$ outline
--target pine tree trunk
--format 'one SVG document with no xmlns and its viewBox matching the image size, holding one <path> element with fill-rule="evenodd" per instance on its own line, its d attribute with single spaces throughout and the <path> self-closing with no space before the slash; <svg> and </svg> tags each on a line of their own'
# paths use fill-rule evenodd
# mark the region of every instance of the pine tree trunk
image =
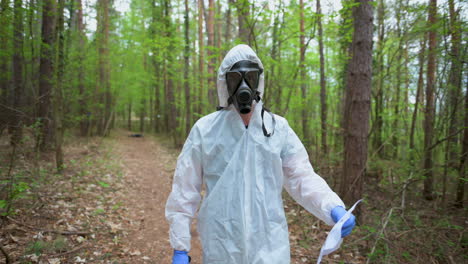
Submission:
<svg viewBox="0 0 468 264">
<path fill-rule="evenodd" d="M 152 60 L 153 67 L 155 79 L 153 84 L 154 88 L 154 112 L 153 110 L 154 116 L 154 127 L 153 125 L 154 132 L 161 132 L 162 123 L 161 108 L 161 85 L 162 81 L 161 70 L 161 63 L 159 57 L 160 50 L 153 44 L 152 53 L 153 53 Z M 156 0 L 152 0 L 152 14 L 151 37 L 153 41 L 156 41 L 158 37 L 157 26 L 161 21 L 160 21 L 162 14 L 160 8 L 157 4 Z"/>
<path fill-rule="evenodd" d="M 23 19 L 22 0 L 14 0 L 14 8 L 13 31 L 13 39 L 14 49 L 12 65 L 13 73 L 13 89 L 14 95 L 13 104 L 14 114 L 10 115 L 10 123 L 12 130 L 11 144 L 14 145 L 18 144 L 22 138 L 22 117 L 19 111 L 21 110 L 24 93 L 23 68 Z"/>
<path fill-rule="evenodd" d="M 55 150 L 56 168 L 59 173 L 63 170 L 63 152 L 62 147 L 64 130 L 62 121 L 63 117 L 63 100 L 62 96 L 63 78 L 65 65 L 64 42 L 64 0 L 58 0 L 58 17 L 57 22 L 56 29 L 58 40 L 58 64 L 56 69 L 57 79 L 56 85 L 54 86 L 53 93 L 53 107 L 55 143 Z"/>
<path fill-rule="evenodd" d="M 0 135 L 7 126 L 10 119 L 10 109 L 7 107 L 10 105 L 8 100 L 9 94 L 8 92 L 9 88 L 10 71 L 8 70 L 10 62 L 9 49 L 9 41 L 10 39 L 8 27 L 6 25 L 10 23 L 10 13 L 9 0 L 1 0 L 0 7 L 0 24 L 5 26 L 0 27 Z"/>
<path fill-rule="evenodd" d="M 209 60 L 208 67 L 208 97 L 210 102 L 216 102 L 216 72 L 215 70 L 216 56 L 214 52 L 215 45 L 214 34 L 214 10 L 215 12 L 214 0 L 209 0 L 208 14 L 207 21 L 208 45 L 207 55 Z"/>
<path fill-rule="evenodd" d="M 98 22 L 97 28 L 99 52 L 98 64 L 99 72 L 99 81 L 96 87 L 97 104 L 98 102 L 105 108 L 98 107 L 96 112 L 97 116 L 97 134 L 104 137 L 105 130 L 104 132 L 105 125 L 110 117 L 110 108 L 111 102 L 110 85 L 109 50 L 108 46 L 109 34 L 109 0 L 98 0 L 97 20 Z"/>
<path fill-rule="evenodd" d="M 89 135 L 89 123 L 90 122 L 87 108 L 88 104 L 88 101 L 85 94 L 84 75 L 85 77 L 84 68 L 85 51 L 84 49 L 85 41 L 85 37 L 83 19 L 83 11 L 82 0 L 77 0 L 77 27 L 78 43 L 78 74 L 77 72 L 78 80 L 79 101 L 80 103 L 79 108 L 79 112 L 81 117 L 80 122 L 80 135 L 84 137 Z"/>
<path fill-rule="evenodd" d="M 418 56 L 419 68 L 418 80 L 417 85 L 416 100 L 412 117 L 410 133 L 409 145 L 410 151 L 410 164 L 413 165 L 415 155 L 414 150 L 415 145 L 414 142 L 414 138 L 417 116 L 418 111 L 419 107 L 419 104 L 423 102 L 422 97 L 424 82 L 423 73 L 424 75 L 424 67 L 426 43 L 426 37 L 421 42 L 421 48 Z"/>
<path fill-rule="evenodd" d="M 466 87 L 465 103 L 464 120 L 464 133 L 462 147 L 462 154 L 460 158 L 460 161 L 458 169 L 459 175 L 457 186 L 457 191 L 456 196 L 455 205 L 460 208 L 464 206 L 464 202 L 465 188 L 467 176 L 467 169 L 468 147 L 468 81 Z"/>
<path fill-rule="evenodd" d="M 318 35 L 319 46 L 320 66 L 320 91 L 321 113 L 321 130 L 322 150 L 325 156 L 328 152 L 327 141 L 327 99 L 326 88 L 325 65 L 325 60 L 323 52 L 323 39 L 322 20 L 321 22 L 322 15 L 321 11 L 320 0 L 317 0 L 317 13 Z"/>
<path fill-rule="evenodd" d="M 142 97 L 140 108 L 140 130 L 139 128 L 140 133 L 144 133 L 145 114 L 146 104 L 146 100 L 143 98 Z"/>
<path fill-rule="evenodd" d="M 400 135 L 399 134 L 400 129 L 399 128 L 399 122 L 400 118 L 396 118 L 401 116 L 400 110 L 401 78 L 402 80 L 401 73 L 401 64 L 403 48 L 402 45 L 402 40 L 403 42 L 401 31 L 401 11 L 402 7 L 401 5 L 401 1 L 398 1 L 398 6 L 396 12 L 396 31 L 398 42 L 398 48 L 396 62 L 396 90 L 395 88 L 396 97 L 394 103 L 394 115 L 395 117 L 393 121 L 392 129 L 392 133 L 393 159 L 397 159 L 398 155 L 398 148 L 399 144 L 398 140 Z"/>
<path fill-rule="evenodd" d="M 354 29 L 351 51 L 352 56 L 349 62 L 346 79 L 345 111 L 344 122 L 344 162 L 342 179 L 340 188 L 341 196 L 346 204 L 352 204 L 362 197 L 367 158 L 369 122 L 371 87 L 372 69 L 372 44 L 373 22 L 373 9 L 371 1 L 367 0 L 355 0 L 357 6 L 353 7 Z M 356 213 L 358 219 L 362 215 L 359 207 Z"/>
<path fill-rule="evenodd" d="M 204 83 L 205 75 L 204 66 L 204 46 L 203 23 L 203 0 L 198 0 L 198 35 L 199 57 L 199 65 L 198 63 L 199 70 L 198 68 L 199 76 L 199 84 L 197 100 L 198 101 L 197 108 L 197 114 L 201 115 L 203 112 L 203 105 Z"/>
<path fill-rule="evenodd" d="M 381 159 L 384 155 L 384 149 L 382 137 L 383 127 L 383 120 L 384 102 L 383 98 L 384 96 L 383 92 L 384 70 L 384 47 L 385 27 L 384 23 L 385 13 L 385 7 L 384 0 L 380 0 L 378 3 L 378 31 L 377 54 L 377 64 L 378 74 L 376 94 L 375 103 L 375 123 L 374 136 L 374 148 L 377 152 L 378 155 Z"/>
<path fill-rule="evenodd" d="M 54 55 L 55 31 L 54 33 L 55 25 L 56 0 L 43 0 L 42 21 L 42 34 L 41 38 L 42 40 L 40 61 L 39 74 L 38 115 L 39 127 L 38 146 L 41 151 L 45 150 L 48 144 L 50 129 L 49 113 L 50 101 L 54 77 L 54 66 L 53 68 Z"/>
<path fill-rule="evenodd" d="M 245 44 L 252 45 L 252 38 L 249 25 L 250 9 L 250 4 L 248 0 L 237 0 L 236 7 L 237 5 L 238 17 L 239 38 L 241 42 Z"/>
<path fill-rule="evenodd" d="M 300 32 L 299 41 L 299 52 L 300 58 L 299 62 L 300 80 L 301 84 L 302 104 L 302 122 L 303 138 L 302 138 L 304 145 L 308 148 L 311 144 L 310 140 L 309 125 L 308 97 L 306 80 L 305 61 L 305 49 L 306 51 L 305 42 L 304 15 L 304 4 L 303 0 L 300 0 L 299 9 L 300 14 L 299 27 Z"/>
<path fill-rule="evenodd" d="M 185 0 L 185 15 L 184 19 L 185 33 L 184 62 L 185 63 L 184 70 L 184 80 L 185 100 L 186 114 L 185 121 L 185 125 L 186 137 L 189 134 L 191 127 L 192 122 L 191 121 L 192 112 L 191 107 L 191 98 L 190 94 L 189 75 L 190 65 L 189 56 L 190 50 L 189 27 L 189 11 L 188 0 Z"/>
<path fill-rule="evenodd" d="M 222 27 L 222 22 L 221 18 L 223 15 L 221 11 L 221 5 L 219 0 L 216 1 L 215 22 L 216 27 L 215 30 L 215 34 L 216 52 L 218 55 L 216 61 L 216 65 L 219 65 L 223 59 L 224 55 L 221 49 L 221 45 Z M 215 78 L 215 86 L 216 84 L 216 79 L 218 78 Z"/>
<path fill-rule="evenodd" d="M 449 74 L 448 87 L 448 106 L 450 110 L 449 123 L 449 127 L 447 133 L 449 135 L 454 135 L 461 125 L 462 118 L 461 113 L 463 113 L 459 107 L 459 100 L 461 92 L 461 79 L 462 67 L 461 63 L 462 59 L 460 55 L 461 39 L 460 41 L 461 31 L 461 25 L 459 22 L 458 15 L 455 9 L 454 0 L 449 0 L 450 22 L 451 47 L 450 56 L 451 66 Z M 457 163 L 459 156 L 457 149 L 458 141 L 459 137 L 453 136 L 447 141 L 448 147 L 448 162 L 447 164 L 451 170 L 455 170 L 457 167 Z"/>
<path fill-rule="evenodd" d="M 230 43 L 231 40 L 232 16 L 231 8 L 234 2 L 234 0 L 228 0 L 227 6 L 226 17 L 226 26 L 224 38 L 224 42 L 226 43 Z"/>
<path fill-rule="evenodd" d="M 426 102 L 424 126 L 424 176 L 426 177 L 424 181 L 424 188 L 423 192 L 424 196 L 427 200 L 431 200 L 434 198 L 433 191 L 433 170 L 432 145 L 432 139 L 434 135 L 434 100 L 435 81 L 436 59 L 437 52 L 436 48 L 436 29 L 433 28 L 437 21 L 436 14 L 437 16 L 437 0 L 430 0 L 429 6 L 428 27 L 430 27 L 428 38 L 429 42 L 427 76 L 426 93 Z"/>
<path fill-rule="evenodd" d="M 340 25 L 339 36 L 340 34 L 340 59 L 341 63 L 340 76 L 342 76 L 337 96 L 338 98 L 336 108 L 339 113 L 337 122 L 339 123 L 341 129 L 337 129 L 335 133 L 335 150 L 342 149 L 342 147 L 344 136 L 344 126 L 346 89 L 346 77 L 350 61 L 351 55 L 353 16 L 352 11 L 352 7 L 355 0 L 342 0 L 343 7 L 340 12 L 342 17 Z"/>
<path fill-rule="evenodd" d="M 282 1 L 280 0 L 278 4 L 278 12 L 275 16 L 273 24 L 272 46 L 272 50 L 271 55 L 274 62 L 271 67 L 271 73 L 269 78 L 270 82 L 270 86 L 268 86 L 272 91 L 276 90 L 274 101 L 275 103 L 275 107 L 279 112 L 282 107 L 282 91 L 283 89 L 279 87 L 278 82 L 273 82 L 273 78 L 275 78 L 277 72 L 280 72 L 281 68 L 281 62 L 280 64 L 281 58 L 280 54 L 281 48 L 281 44 L 279 40 L 281 34 L 280 15 L 281 11 L 284 17 L 284 11 L 282 7 Z"/>
<path fill-rule="evenodd" d="M 167 60 L 166 65 L 165 63 L 167 80 L 166 99 L 169 106 L 167 117 L 168 117 L 167 124 L 168 122 L 169 133 L 173 136 L 174 144 L 177 144 L 177 135 L 176 131 L 177 123 L 177 110 L 175 104 L 175 99 L 174 92 L 175 86 L 173 82 L 174 78 L 173 70 L 167 68 L 172 66 L 174 59 L 172 53 L 168 51 Z M 165 30 L 166 36 L 169 42 L 168 50 L 171 51 L 174 49 L 174 42 L 172 34 L 173 30 L 173 26 L 171 24 L 171 9 L 170 0 L 164 0 L 164 12 Z"/>
<path fill-rule="evenodd" d="M 130 103 L 128 105 L 128 114 L 127 127 L 129 131 L 132 131 L 132 103 L 130 100 Z"/>
</svg>

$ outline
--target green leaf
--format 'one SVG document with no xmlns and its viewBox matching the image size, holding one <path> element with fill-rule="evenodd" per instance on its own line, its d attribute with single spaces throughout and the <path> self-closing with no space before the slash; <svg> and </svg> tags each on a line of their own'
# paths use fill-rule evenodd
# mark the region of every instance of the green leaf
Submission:
<svg viewBox="0 0 468 264">
<path fill-rule="evenodd" d="M 99 181 L 98 184 L 103 187 L 106 188 L 110 187 L 111 186 L 107 183 L 102 181 Z"/>
</svg>

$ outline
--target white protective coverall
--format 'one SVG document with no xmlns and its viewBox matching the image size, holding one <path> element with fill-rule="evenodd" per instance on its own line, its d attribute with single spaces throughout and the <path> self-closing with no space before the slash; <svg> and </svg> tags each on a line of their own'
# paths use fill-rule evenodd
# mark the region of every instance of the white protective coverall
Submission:
<svg viewBox="0 0 468 264">
<path fill-rule="evenodd" d="M 273 136 L 267 137 L 263 134 L 261 113 L 262 105 L 261 101 L 255 105 L 248 128 L 246 128 L 239 114 L 233 105 L 199 119 L 191 130 L 178 159 L 171 192 L 166 205 L 166 217 L 170 224 L 170 241 L 173 249 L 190 251 L 190 224 L 196 214 L 201 198 L 202 182 L 206 187 L 206 193 L 198 213 L 198 229 L 203 249 L 203 263 L 208 264 L 264 264 L 275 264 L 290 263 L 290 253 L 287 222 L 284 213 L 282 197 L 283 186 L 293 198 L 307 210 L 328 224 L 333 225 L 331 210 L 337 206 L 345 206 L 341 200 L 320 176 L 315 173 L 309 161 L 308 155 L 302 143 L 283 117 L 275 115 L 276 123 Z M 226 72 L 239 60 L 249 60 L 259 64 L 263 68 L 262 63 L 252 49 L 246 45 L 237 45 L 226 55 L 218 72 L 218 94 L 221 106 L 227 106 L 228 93 L 225 78 Z M 265 111 L 264 118 L 265 126 L 269 132 L 273 131 L 272 115 Z M 263 95 L 264 77 L 262 73 L 259 83 L 259 91 Z"/>
</svg>

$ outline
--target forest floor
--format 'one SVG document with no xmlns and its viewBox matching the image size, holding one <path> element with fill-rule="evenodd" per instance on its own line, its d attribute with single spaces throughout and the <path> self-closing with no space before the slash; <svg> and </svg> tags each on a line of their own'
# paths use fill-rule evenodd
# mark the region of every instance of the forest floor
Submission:
<svg viewBox="0 0 468 264">
<path fill-rule="evenodd" d="M 109 138 L 69 139 L 65 149 L 67 165 L 62 174 L 53 174 L 53 153 L 43 156 L 34 167 L 26 160 L 34 160 L 33 154 L 23 150 L 19 152 L 13 174 L 30 176 L 34 175 L 35 181 L 22 181 L 20 176 L 15 186 L 28 185 L 27 191 L 16 198 L 13 208 L 13 213 L 0 219 L 0 244 L 11 259 L 11 263 L 41 263 L 45 264 L 72 263 L 171 263 L 172 251 L 168 237 L 168 226 L 164 214 L 166 200 L 170 192 L 173 174 L 180 149 L 173 148 L 171 139 L 150 135 L 140 138 L 129 137 L 130 132 L 118 129 Z M 312 216 L 285 194 L 285 207 L 290 233 L 292 263 L 315 263 L 321 246 L 330 228 L 325 225 Z M 372 246 L 370 235 L 378 232 L 364 227 L 345 239 L 341 249 L 326 257 L 323 263 L 366 263 L 366 250 Z M 194 223 L 192 230 L 192 263 L 201 264 L 201 248 Z M 2 156 L 1 164 L 9 164 L 6 151 Z M 417 232 L 405 231 L 395 235 L 402 238 L 410 232 L 417 233 Z M 4 263 L 5 259 L 0 253 L 0 263 Z M 378 215 L 379 219 L 385 219 L 385 215 Z M 408 260 L 413 256 L 409 253 Z"/>
</svg>

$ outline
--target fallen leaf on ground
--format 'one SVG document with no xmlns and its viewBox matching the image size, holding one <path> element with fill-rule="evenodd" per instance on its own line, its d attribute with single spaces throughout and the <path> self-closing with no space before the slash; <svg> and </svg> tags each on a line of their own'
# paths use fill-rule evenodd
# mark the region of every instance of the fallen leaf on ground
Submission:
<svg viewBox="0 0 468 264">
<path fill-rule="evenodd" d="M 49 264 L 60 264 L 61 263 L 59 258 L 53 258 L 48 260 Z"/>
<path fill-rule="evenodd" d="M 135 251 L 130 253 L 131 256 L 137 256 L 141 255 L 141 252 L 138 250 Z"/>
</svg>

